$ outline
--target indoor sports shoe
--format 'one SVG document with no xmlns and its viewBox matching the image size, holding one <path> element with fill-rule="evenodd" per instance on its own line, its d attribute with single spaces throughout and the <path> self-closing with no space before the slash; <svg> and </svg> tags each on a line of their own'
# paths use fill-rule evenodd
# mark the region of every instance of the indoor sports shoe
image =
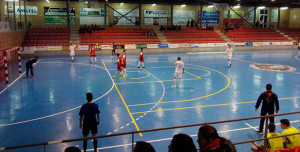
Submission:
<svg viewBox="0 0 300 152">
<path fill-rule="evenodd" d="M 125 77 L 120 78 L 123 79 L 125 79 Z"/>
<path fill-rule="evenodd" d="M 114 79 L 117 77 L 115 76 L 111 77 Z"/>
<path fill-rule="evenodd" d="M 263 132 L 261 131 L 256 131 L 257 134 L 263 135 Z"/>
<path fill-rule="evenodd" d="M 172 88 L 176 88 L 176 85 L 173 85 Z"/>
<path fill-rule="evenodd" d="M 137 67 L 140 68 L 140 66 Z"/>
<path fill-rule="evenodd" d="M 36 77 L 37 76 L 33 75 L 32 78 Z"/>
<path fill-rule="evenodd" d="M 122 76 L 122 74 L 118 74 L 121 76 Z"/>
<path fill-rule="evenodd" d="M 180 88 L 181 88 L 181 86 L 177 87 Z"/>
<path fill-rule="evenodd" d="M 124 76 L 128 76 L 126 73 Z"/>
<path fill-rule="evenodd" d="M 144 68 L 146 67 L 141 67 Z"/>
</svg>

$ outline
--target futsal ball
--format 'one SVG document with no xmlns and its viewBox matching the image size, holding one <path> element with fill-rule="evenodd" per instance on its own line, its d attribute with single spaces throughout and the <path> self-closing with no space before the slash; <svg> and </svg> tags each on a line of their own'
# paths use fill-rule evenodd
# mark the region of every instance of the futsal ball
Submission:
<svg viewBox="0 0 300 152">
<path fill-rule="evenodd" d="M 80 46 L 77 47 L 80 48 Z"/>
</svg>

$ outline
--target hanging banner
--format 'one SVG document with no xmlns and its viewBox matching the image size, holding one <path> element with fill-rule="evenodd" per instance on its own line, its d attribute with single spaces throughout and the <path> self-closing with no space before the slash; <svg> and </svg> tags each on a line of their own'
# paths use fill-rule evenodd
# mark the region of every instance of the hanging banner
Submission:
<svg viewBox="0 0 300 152">
<path fill-rule="evenodd" d="M 147 44 L 136 44 L 136 48 L 138 49 L 143 48 L 147 48 Z"/>
<path fill-rule="evenodd" d="M 168 17 L 168 10 L 144 10 L 144 17 Z"/>
<path fill-rule="evenodd" d="M 158 44 L 147 44 L 147 48 L 158 48 Z"/>
<path fill-rule="evenodd" d="M 168 24 L 167 19 L 168 18 L 159 18 L 159 25 L 167 25 Z"/>
<path fill-rule="evenodd" d="M 133 10 L 129 9 L 114 9 L 117 11 L 114 11 L 114 16 L 116 16 L 120 17 L 126 14 L 127 14 L 126 17 L 139 17 L 139 10 L 137 9 Z M 128 13 L 129 12 L 131 13 Z M 120 13 L 122 14 L 119 14 Z"/>
<path fill-rule="evenodd" d="M 61 16 L 45 16 L 45 24 L 67 24 L 67 17 Z M 75 23 L 75 17 L 70 17 L 70 24 L 74 25 Z"/>
<path fill-rule="evenodd" d="M 36 15 L 38 14 L 38 10 L 37 6 L 26 6 L 26 15 Z M 21 12 L 21 15 L 25 15 L 25 10 L 24 6 L 18 7 L 20 6 L 15 6 L 15 13 L 16 15 L 20 15 Z M 9 5 L 8 9 L 9 13 L 13 13 L 13 6 L 11 6 Z M 7 15 L 7 5 L 5 5 L 4 8 L 5 12 L 4 10 L 5 15 Z"/>
<path fill-rule="evenodd" d="M 114 9 L 117 11 L 114 11 L 114 25 L 138 25 L 139 21 L 139 10 L 123 9 Z M 121 16 L 127 14 L 126 17 L 127 18 L 123 17 Z M 119 14 L 120 13 L 122 14 Z"/>
<path fill-rule="evenodd" d="M 278 10 L 272 10 L 271 13 L 271 22 L 276 22 L 277 24 L 278 20 Z"/>
<path fill-rule="evenodd" d="M 193 20 L 195 16 L 195 12 L 193 11 L 178 10 L 174 10 L 173 13 L 173 24 L 176 25 L 187 25 L 187 24 L 188 19 L 191 23 L 192 18 Z"/>
<path fill-rule="evenodd" d="M 136 25 L 138 21 L 139 17 L 126 17 L 129 19 L 123 18 L 125 17 L 121 18 L 116 16 L 114 18 L 114 25 Z"/>
<path fill-rule="evenodd" d="M 9 27 L 9 22 L 7 21 L 0 21 L 0 32 L 8 32 L 10 30 Z"/>
<path fill-rule="evenodd" d="M 80 8 L 80 16 L 91 16 L 104 17 L 104 8 Z"/>
<path fill-rule="evenodd" d="M 236 12 L 230 11 L 230 18 L 236 19 L 237 18 L 242 18 L 239 16 L 242 16 L 243 18 L 244 14 L 244 11 L 234 11 Z M 224 11 L 224 18 L 228 18 L 228 11 Z"/>
<path fill-rule="evenodd" d="M 144 18 L 144 25 L 153 25 L 153 18 Z"/>
<path fill-rule="evenodd" d="M 158 48 L 168 48 L 168 44 L 158 44 Z"/>
<path fill-rule="evenodd" d="M 248 13 L 246 17 L 248 22 L 252 23 L 254 19 L 254 11 L 256 10 L 248 9 L 247 13 L 248 11 Z"/>
<path fill-rule="evenodd" d="M 218 25 L 219 23 L 219 18 L 220 12 L 218 11 L 203 11 L 202 22 L 203 24 Z M 198 11 L 198 21 L 200 21 L 201 13 L 202 12 Z"/>
<path fill-rule="evenodd" d="M 67 16 L 67 8 L 61 7 L 44 7 L 44 15 L 47 16 Z M 75 16 L 75 8 L 71 8 L 73 7 L 69 8 L 69 15 L 71 16 Z"/>
</svg>

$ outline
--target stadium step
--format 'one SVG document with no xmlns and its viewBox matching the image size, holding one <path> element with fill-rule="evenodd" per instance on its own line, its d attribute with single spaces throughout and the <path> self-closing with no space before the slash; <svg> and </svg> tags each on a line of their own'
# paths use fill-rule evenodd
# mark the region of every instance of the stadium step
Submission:
<svg viewBox="0 0 300 152">
<path fill-rule="evenodd" d="M 232 42 L 231 39 L 226 36 L 221 30 L 217 29 L 215 29 L 215 32 L 222 38 L 227 42 L 231 42 L 230 43 Z"/>
<path fill-rule="evenodd" d="M 158 29 L 154 29 L 155 32 L 158 37 L 158 38 L 162 44 L 171 44 L 169 42 L 163 33 Z"/>
</svg>

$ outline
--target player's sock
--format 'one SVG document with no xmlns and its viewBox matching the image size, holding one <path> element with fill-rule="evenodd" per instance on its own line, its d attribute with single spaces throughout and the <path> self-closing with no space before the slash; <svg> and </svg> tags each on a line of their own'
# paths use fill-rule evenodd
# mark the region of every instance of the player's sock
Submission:
<svg viewBox="0 0 300 152">
<path fill-rule="evenodd" d="M 230 66 L 230 62 L 228 60 L 228 68 Z"/>
<path fill-rule="evenodd" d="M 96 63 L 97 61 L 97 60 L 95 56 L 94 59 Z"/>
<path fill-rule="evenodd" d="M 231 61 L 229 61 L 229 66 L 231 66 Z"/>
<path fill-rule="evenodd" d="M 174 86 L 176 86 L 176 79 L 174 79 Z"/>
<path fill-rule="evenodd" d="M 138 69 L 140 66 L 140 61 L 138 64 Z"/>
<path fill-rule="evenodd" d="M 74 58 L 74 57 L 72 56 L 71 58 L 73 62 Z"/>
<path fill-rule="evenodd" d="M 127 76 L 127 73 L 125 67 L 124 70 L 124 76 Z"/>
<path fill-rule="evenodd" d="M 182 80 L 180 78 L 179 80 L 179 87 L 181 87 L 181 84 Z"/>
<path fill-rule="evenodd" d="M 86 152 L 87 146 L 88 142 L 87 144 L 87 141 L 83 141 L 83 146 L 84 152 Z"/>
<path fill-rule="evenodd" d="M 90 60 L 92 64 L 93 62 L 93 60 L 91 56 Z"/>
<path fill-rule="evenodd" d="M 142 67 L 144 67 L 144 62 L 142 62 Z"/>
<path fill-rule="evenodd" d="M 97 139 L 94 139 L 93 141 L 94 151 L 97 152 Z"/>
</svg>

